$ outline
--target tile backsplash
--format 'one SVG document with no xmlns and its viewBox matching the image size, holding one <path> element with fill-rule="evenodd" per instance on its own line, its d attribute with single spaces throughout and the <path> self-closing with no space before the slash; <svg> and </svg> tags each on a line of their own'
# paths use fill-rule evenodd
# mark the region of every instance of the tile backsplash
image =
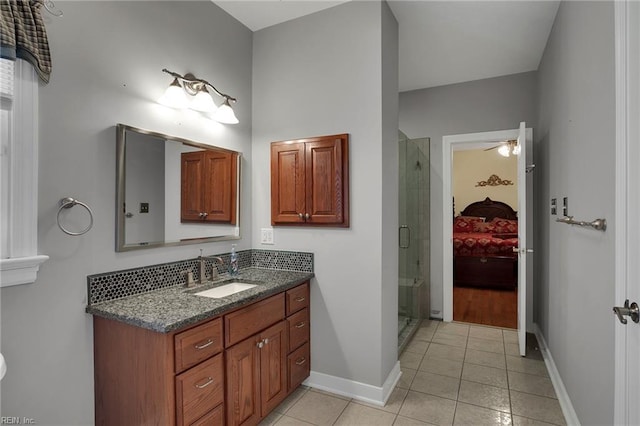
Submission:
<svg viewBox="0 0 640 426">
<path fill-rule="evenodd" d="M 199 279 L 198 258 L 186 260 L 98 274 L 88 275 L 87 280 L 89 305 L 127 297 L 134 295 L 185 284 L 186 280 L 184 271 L 192 270 L 195 280 Z M 313 253 L 269 250 L 250 249 L 238 251 L 239 269 L 250 267 L 307 272 L 313 272 Z M 224 260 L 224 265 L 214 264 L 219 273 L 224 273 L 229 262 L 230 253 L 216 254 Z M 213 258 L 205 258 L 207 270 L 214 266 Z"/>
</svg>

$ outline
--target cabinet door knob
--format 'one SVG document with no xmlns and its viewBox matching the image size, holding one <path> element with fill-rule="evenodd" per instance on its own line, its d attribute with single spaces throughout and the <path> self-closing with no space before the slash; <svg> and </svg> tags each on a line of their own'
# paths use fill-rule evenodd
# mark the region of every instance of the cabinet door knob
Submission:
<svg viewBox="0 0 640 426">
<path fill-rule="evenodd" d="M 294 363 L 299 366 L 304 364 L 306 362 L 306 358 L 304 357 L 303 357 L 299 359 Z"/>
<path fill-rule="evenodd" d="M 208 213 L 204 212 L 203 214 L 202 212 L 203 218 L 206 218 L 208 215 Z"/>
<path fill-rule="evenodd" d="M 298 217 L 301 219 L 303 219 L 304 218 L 303 213 L 298 213 Z"/>
<path fill-rule="evenodd" d="M 305 213 L 304 217 L 306 221 L 307 220 L 310 220 L 311 216 L 309 213 Z"/>
<path fill-rule="evenodd" d="M 266 339 L 265 337 L 264 342 L 265 345 L 269 343 L 269 339 L 267 337 Z"/>
</svg>

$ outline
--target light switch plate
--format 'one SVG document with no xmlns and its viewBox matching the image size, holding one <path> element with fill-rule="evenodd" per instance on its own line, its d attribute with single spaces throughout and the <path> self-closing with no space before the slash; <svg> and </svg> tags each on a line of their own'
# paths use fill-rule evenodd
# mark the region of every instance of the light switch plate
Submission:
<svg viewBox="0 0 640 426">
<path fill-rule="evenodd" d="M 262 244 L 273 245 L 274 243 L 274 235 L 273 228 L 262 228 L 261 231 L 261 242 Z"/>
<path fill-rule="evenodd" d="M 563 216 L 565 216 L 565 217 L 569 216 L 568 211 L 568 197 L 563 197 L 563 207 L 562 212 L 563 210 Z"/>
</svg>

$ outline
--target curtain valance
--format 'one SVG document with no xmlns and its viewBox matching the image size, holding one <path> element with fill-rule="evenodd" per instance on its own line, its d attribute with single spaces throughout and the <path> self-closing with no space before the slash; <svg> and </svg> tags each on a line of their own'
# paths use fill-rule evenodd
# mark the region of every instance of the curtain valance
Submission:
<svg viewBox="0 0 640 426">
<path fill-rule="evenodd" d="M 47 83 L 51 72 L 52 66 L 47 36 L 41 13 L 42 0 L 24 0 L 0 0 L 0 57 L 12 60 L 19 58 L 23 59 L 32 64 L 41 80 Z"/>
</svg>

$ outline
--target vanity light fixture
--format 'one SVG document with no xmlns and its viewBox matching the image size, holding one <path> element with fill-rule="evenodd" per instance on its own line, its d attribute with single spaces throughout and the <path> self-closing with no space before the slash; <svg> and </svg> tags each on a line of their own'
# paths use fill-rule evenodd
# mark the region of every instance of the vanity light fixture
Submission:
<svg viewBox="0 0 640 426">
<path fill-rule="evenodd" d="M 236 102 L 236 98 L 230 96 L 221 92 L 210 83 L 208 81 L 196 78 L 193 74 L 188 73 L 183 76 L 166 69 L 161 70 L 175 78 L 158 102 L 164 105 L 177 109 L 187 108 L 206 113 L 213 113 L 212 118 L 219 122 L 227 124 L 236 124 L 239 122 L 231 106 L 231 102 Z M 218 95 L 224 99 L 223 103 L 217 108 L 207 87 L 208 86 Z"/>
</svg>

